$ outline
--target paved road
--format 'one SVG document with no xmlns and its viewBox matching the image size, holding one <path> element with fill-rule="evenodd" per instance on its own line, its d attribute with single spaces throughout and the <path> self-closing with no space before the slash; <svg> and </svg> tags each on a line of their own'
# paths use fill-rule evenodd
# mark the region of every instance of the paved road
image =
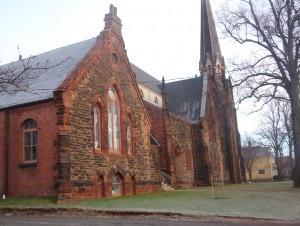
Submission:
<svg viewBox="0 0 300 226">
<path fill-rule="evenodd" d="M 247 222 L 243 221 L 235 222 L 226 220 L 226 221 L 217 220 L 215 221 L 205 220 L 183 219 L 177 219 L 163 218 L 161 217 L 157 219 L 153 217 L 113 217 L 106 216 L 96 217 L 55 217 L 33 216 L 0 216 L 0 226 L 35 226 L 39 225 L 46 226 L 88 226 L 114 226 L 118 225 L 127 226 L 188 226 L 242 226 L 265 226 L 300 225 L 298 224 L 279 223 L 269 222 Z"/>
</svg>

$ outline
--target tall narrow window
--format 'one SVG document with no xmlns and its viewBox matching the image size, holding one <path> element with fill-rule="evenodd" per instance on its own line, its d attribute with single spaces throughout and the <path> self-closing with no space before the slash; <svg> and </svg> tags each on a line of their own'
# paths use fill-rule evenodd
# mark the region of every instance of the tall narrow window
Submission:
<svg viewBox="0 0 300 226">
<path fill-rule="evenodd" d="M 114 89 L 110 88 L 108 92 L 108 133 L 109 147 L 109 151 L 118 152 L 120 152 L 120 125 L 119 108 L 119 104 L 117 95 Z"/>
<path fill-rule="evenodd" d="M 131 130 L 132 132 L 131 127 L 131 122 L 128 118 L 126 128 L 126 130 L 127 147 L 127 150 L 128 154 L 132 154 L 132 150 L 131 139 Z"/>
<path fill-rule="evenodd" d="M 121 187 L 122 183 L 121 179 L 119 175 L 115 175 L 115 177 L 113 177 L 112 182 L 112 194 L 113 196 L 117 196 L 121 195 Z"/>
<path fill-rule="evenodd" d="M 27 162 L 35 162 L 37 159 L 37 125 L 35 121 L 33 120 L 28 120 L 24 125 L 23 129 L 24 133 L 24 161 Z"/>
<path fill-rule="evenodd" d="M 159 98 L 155 97 L 154 102 L 157 106 L 159 103 L 158 104 L 158 99 Z"/>
<path fill-rule="evenodd" d="M 101 115 L 100 111 L 98 107 L 95 107 L 94 110 L 94 147 L 96 148 L 100 148 L 101 146 Z"/>
</svg>

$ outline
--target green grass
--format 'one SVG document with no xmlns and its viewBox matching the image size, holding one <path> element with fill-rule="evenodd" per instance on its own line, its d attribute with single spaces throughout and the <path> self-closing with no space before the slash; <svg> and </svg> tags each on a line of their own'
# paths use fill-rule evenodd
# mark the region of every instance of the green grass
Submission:
<svg viewBox="0 0 300 226">
<path fill-rule="evenodd" d="M 0 202 L 0 208 L 7 207 L 50 207 L 57 206 L 54 201 L 54 198 L 52 197 L 20 197 L 16 198 L 6 198 L 5 200 L 1 199 Z"/>
<path fill-rule="evenodd" d="M 214 215 L 225 216 L 251 217 L 272 219 L 291 220 L 300 221 L 300 188 L 292 188 L 292 182 L 266 182 L 262 183 L 258 183 L 235 185 L 226 185 L 224 191 L 224 198 L 212 199 L 211 187 L 207 187 L 188 189 L 183 189 L 167 192 L 159 192 L 139 195 L 114 198 L 97 199 L 89 200 L 83 200 L 60 205 L 56 205 L 50 197 L 42 198 L 38 197 L 20 198 L 11 198 L 0 201 L 0 208 L 16 206 L 17 207 L 53 207 L 58 208 L 62 207 L 83 208 L 89 208 L 102 210 L 125 211 L 165 212 L 178 213 L 199 216 L 199 215 L 210 216 Z M 214 190 L 215 194 L 219 191 L 219 197 L 222 197 L 222 187 Z"/>
</svg>

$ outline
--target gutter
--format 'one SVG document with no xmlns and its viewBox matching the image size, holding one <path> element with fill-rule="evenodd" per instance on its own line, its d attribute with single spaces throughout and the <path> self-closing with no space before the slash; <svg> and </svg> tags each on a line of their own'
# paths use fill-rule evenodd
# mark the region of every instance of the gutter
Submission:
<svg viewBox="0 0 300 226">
<path fill-rule="evenodd" d="M 53 97 L 49 97 L 51 98 L 47 98 L 45 99 L 39 100 L 23 103 L 21 103 L 13 105 L 7 106 L 0 106 L 0 111 L 6 111 L 8 109 L 13 109 L 22 107 L 26 107 L 27 106 L 36 104 L 46 102 L 53 100 Z"/>
</svg>

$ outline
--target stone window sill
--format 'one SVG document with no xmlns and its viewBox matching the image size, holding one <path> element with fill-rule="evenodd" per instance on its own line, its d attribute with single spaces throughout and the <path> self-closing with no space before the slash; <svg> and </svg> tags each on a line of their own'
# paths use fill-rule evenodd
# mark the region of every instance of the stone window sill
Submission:
<svg viewBox="0 0 300 226">
<path fill-rule="evenodd" d="M 36 162 L 34 163 L 27 163 L 19 164 L 18 167 L 21 168 L 33 168 L 37 167 L 37 163 Z"/>
</svg>

